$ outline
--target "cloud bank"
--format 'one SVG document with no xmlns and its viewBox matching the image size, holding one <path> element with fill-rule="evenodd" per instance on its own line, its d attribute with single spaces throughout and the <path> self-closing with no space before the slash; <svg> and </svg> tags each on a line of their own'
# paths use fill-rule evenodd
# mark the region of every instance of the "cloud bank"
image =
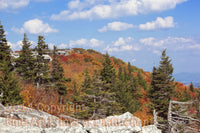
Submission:
<svg viewBox="0 0 200 133">
<path fill-rule="evenodd" d="M 121 0 L 119 1 L 115 0 L 111 0 L 105 1 L 107 0 L 102 0 L 102 3 L 97 0 L 93 0 L 90 2 L 89 0 L 85 0 L 81 3 L 80 0 L 75 0 L 77 1 L 73 1 L 69 2 L 67 11 L 66 9 L 57 14 L 53 14 L 51 17 L 52 20 L 60 20 L 64 21 L 80 19 L 87 19 L 91 20 L 96 19 L 100 19 L 117 18 L 127 16 L 132 16 L 140 14 L 145 14 L 153 12 L 161 12 L 167 10 L 174 9 L 177 5 L 187 1 L 188 0 Z M 77 8 L 80 6 L 82 8 Z"/>
<path fill-rule="evenodd" d="M 51 28 L 48 23 L 43 23 L 43 21 L 38 19 L 31 19 L 33 20 L 26 21 L 23 25 L 23 27 L 18 29 L 18 28 L 13 27 L 12 30 L 18 33 L 22 33 L 20 34 L 27 32 L 31 34 L 41 34 L 54 33 L 59 31 L 56 29 Z"/>
</svg>

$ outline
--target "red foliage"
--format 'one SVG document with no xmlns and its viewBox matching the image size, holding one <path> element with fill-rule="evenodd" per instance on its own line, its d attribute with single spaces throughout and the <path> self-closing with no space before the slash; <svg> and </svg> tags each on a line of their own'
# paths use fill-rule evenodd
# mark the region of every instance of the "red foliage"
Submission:
<svg viewBox="0 0 200 133">
<path fill-rule="evenodd" d="M 139 73 L 133 73 L 133 75 L 135 78 L 138 74 Z"/>
<path fill-rule="evenodd" d="M 65 62 L 69 61 L 68 60 L 68 58 L 67 57 L 63 55 L 59 55 L 60 59 Z"/>
<path fill-rule="evenodd" d="M 86 54 L 81 55 L 85 58 L 87 58 L 92 59 L 92 57 L 87 55 L 88 54 Z"/>
<path fill-rule="evenodd" d="M 146 104 L 148 100 L 147 99 L 147 93 L 142 87 L 141 91 L 142 93 L 142 97 L 140 101 L 142 105 Z"/>
<path fill-rule="evenodd" d="M 191 98 L 195 98 L 196 96 L 197 95 L 193 92 L 190 92 L 190 94 Z"/>
<path fill-rule="evenodd" d="M 171 98 L 175 101 L 179 100 L 175 97 Z"/>
</svg>

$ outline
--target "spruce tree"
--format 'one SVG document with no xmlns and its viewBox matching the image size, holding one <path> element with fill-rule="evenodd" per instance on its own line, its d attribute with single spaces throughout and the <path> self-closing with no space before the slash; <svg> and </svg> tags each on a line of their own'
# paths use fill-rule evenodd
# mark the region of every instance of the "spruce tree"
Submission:
<svg viewBox="0 0 200 133">
<path fill-rule="evenodd" d="M 45 49 L 49 48 L 47 47 L 49 46 L 45 43 L 44 39 L 45 40 L 43 36 L 39 36 L 38 39 L 38 44 L 36 50 L 37 54 L 36 59 L 36 67 L 34 71 L 35 73 L 35 82 L 37 86 L 38 89 L 42 84 L 43 86 L 47 85 L 49 78 L 48 76 L 49 72 L 48 62 L 46 61 L 45 60 L 43 55 L 45 54 Z"/>
<path fill-rule="evenodd" d="M 123 80 L 122 67 L 120 64 L 118 71 L 118 79 Z"/>
<path fill-rule="evenodd" d="M 138 75 L 138 82 L 146 91 L 147 89 L 147 83 L 143 77 L 142 76 L 140 71 L 139 70 L 137 77 Z"/>
<path fill-rule="evenodd" d="M 91 84 L 92 81 L 91 76 L 89 74 L 88 69 L 85 69 L 84 74 L 84 80 L 82 86 L 83 90 L 87 90 L 85 89 L 90 88 L 92 83 Z"/>
<path fill-rule="evenodd" d="M 1 95 L 0 99 L 4 105 L 9 103 L 14 104 L 18 104 L 22 102 L 22 100 L 20 94 L 20 88 L 19 88 L 17 79 L 14 77 L 13 68 L 12 64 L 11 63 L 10 47 L 7 45 L 7 41 L 5 36 L 3 27 L 0 22 L 0 74 L 1 72 L 0 81 L 0 92 L 2 96 Z"/>
<path fill-rule="evenodd" d="M 100 77 L 103 82 L 104 88 L 105 88 L 104 91 L 105 94 L 110 97 L 108 101 L 112 101 L 112 103 L 107 103 L 107 107 L 106 111 L 107 109 L 106 115 L 110 115 L 114 113 L 118 113 L 119 107 L 119 103 L 117 103 L 115 99 L 116 99 L 116 92 L 115 94 L 116 86 L 115 88 L 116 80 L 116 76 L 117 78 L 114 67 L 111 62 L 109 54 L 106 51 L 106 54 L 104 58 L 103 67 L 100 72 Z"/>
<path fill-rule="evenodd" d="M 194 86 L 192 82 L 191 83 L 189 87 L 190 91 L 193 92 L 194 92 Z"/>
<path fill-rule="evenodd" d="M 75 79 L 73 82 L 73 93 L 72 98 L 74 103 L 76 103 L 81 104 L 82 100 L 80 94 L 80 87 L 78 90 L 77 86 L 77 83 Z"/>
<path fill-rule="evenodd" d="M 121 110 L 120 112 L 123 113 L 128 112 L 132 113 L 136 112 L 133 110 L 135 109 L 134 105 L 135 107 L 134 102 L 134 98 L 133 100 L 131 89 L 128 87 L 131 87 L 127 84 L 128 83 L 123 81 L 123 80 L 117 80 L 116 85 L 117 89 L 116 92 L 116 100 L 119 104 L 120 102 Z"/>
<path fill-rule="evenodd" d="M 106 83 L 111 83 L 112 82 L 112 78 L 115 74 L 115 71 L 113 65 L 112 66 L 111 61 L 108 53 L 106 53 L 105 58 L 105 60 L 103 64 L 103 69 L 101 71 L 101 77 L 102 81 L 104 81 Z"/>
<path fill-rule="evenodd" d="M 132 75 L 131 75 L 133 71 L 132 67 L 129 61 L 128 64 L 128 79 L 130 80 Z"/>
<path fill-rule="evenodd" d="M 22 43 L 22 52 L 19 57 L 15 61 L 16 63 L 17 73 L 22 76 L 24 80 L 28 82 L 33 81 L 34 81 L 34 76 L 35 64 L 36 60 L 33 56 L 32 49 L 30 48 L 31 44 L 28 40 L 27 36 L 25 33 L 24 36 Z"/>
<path fill-rule="evenodd" d="M 52 79 L 51 77 L 52 83 L 53 83 L 55 88 L 57 88 L 59 95 L 63 95 L 62 96 L 67 94 L 67 89 L 66 91 L 67 86 L 66 88 L 65 83 L 67 81 L 65 77 L 64 76 L 64 71 L 63 66 L 62 68 L 60 61 L 59 63 L 58 57 L 56 53 L 56 46 L 54 46 L 53 53 L 52 69 L 51 75 Z"/>
<path fill-rule="evenodd" d="M 10 62 L 9 60 L 5 60 L 4 58 L 3 62 L 0 63 L 0 69 L 1 73 L 0 82 L 0 93 L 4 94 L 0 97 L 2 104 L 19 104 L 23 101 L 22 100 L 20 93 L 20 88 L 18 84 L 18 82 L 15 76 L 14 77 L 14 72 L 11 71 L 11 67 Z"/>
<path fill-rule="evenodd" d="M 83 118 L 92 118 L 92 119 L 105 117 L 106 116 L 110 114 L 111 114 L 112 110 L 112 106 L 113 107 L 115 108 L 116 104 L 114 100 L 112 99 L 113 93 L 108 90 L 107 89 L 104 85 L 104 84 L 101 78 L 97 72 L 96 70 L 95 72 L 91 79 L 91 84 L 89 85 L 87 85 L 87 87 L 83 89 L 83 93 L 82 98 L 85 104 L 86 108 L 87 109 L 80 113 Z"/>
<path fill-rule="evenodd" d="M 0 61 L 7 60 L 7 61 L 10 60 L 11 56 L 10 54 L 11 50 L 10 51 L 10 46 L 7 45 L 7 42 L 5 32 L 3 28 L 3 24 L 2 26 L 0 21 Z"/>
<path fill-rule="evenodd" d="M 152 84 L 151 82 L 152 87 L 149 92 L 149 96 L 153 105 L 153 108 L 158 112 L 158 116 L 164 119 L 165 120 L 167 120 L 167 116 L 169 103 L 172 94 L 175 86 L 174 86 L 173 82 L 174 80 L 172 76 L 173 72 L 173 68 L 171 62 L 171 61 L 167 55 L 166 57 L 166 50 L 163 50 L 162 53 L 160 64 L 158 68 L 154 67 L 153 69 L 152 78 Z"/>
<path fill-rule="evenodd" d="M 128 75 L 128 78 L 124 78 L 125 77 L 127 77 L 127 74 L 124 68 L 124 72 L 122 76 L 123 78 L 119 78 L 122 77 L 118 75 L 118 79 L 116 81 L 115 91 L 116 95 L 116 101 L 120 104 L 122 109 L 121 112 L 121 113 L 128 112 L 126 111 L 133 113 L 140 109 L 141 104 L 140 103 L 139 99 L 141 96 L 139 89 L 139 87 L 137 81 L 133 76 L 132 74 Z M 119 72 L 118 74 L 120 74 Z M 131 79 L 128 79 L 129 78 Z"/>
<path fill-rule="evenodd" d="M 188 94 L 187 88 L 185 87 L 184 93 L 183 97 L 184 96 L 182 99 L 182 101 L 187 101 L 191 100 L 191 96 L 189 92 Z"/>
</svg>

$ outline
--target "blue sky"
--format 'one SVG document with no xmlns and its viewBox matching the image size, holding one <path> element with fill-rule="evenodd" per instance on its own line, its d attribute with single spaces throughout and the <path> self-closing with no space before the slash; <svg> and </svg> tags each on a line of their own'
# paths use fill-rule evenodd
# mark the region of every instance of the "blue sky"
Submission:
<svg viewBox="0 0 200 133">
<path fill-rule="evenodd" d="M 171 57 L 173 64 L 175 73 L 187 72 L 190 73 L 200 73 L 200 19 L 199 15 L 200 9 L 200 0 L 0 0 L 0 20 L 6 32 L 8 43 L 13 50 L 19 50 L 21 47 L 21 41 L 23 37 L 23 32 L 27 33 L 29 39 L 33 45 L 36 45 L 38 35 L 44 35 L 47 43 L 51 48 L 54 44 L 59 48 L 72 48 L 76 47 L 89 49 L 91 48 L 104 53 L 108 51 L 110 55 L 121 59 L 147 71 L 152 71 L 152 67 L 159 64 L 161 52 L 163 49 L 167 48 L 167 54 Z"/>
</svg>

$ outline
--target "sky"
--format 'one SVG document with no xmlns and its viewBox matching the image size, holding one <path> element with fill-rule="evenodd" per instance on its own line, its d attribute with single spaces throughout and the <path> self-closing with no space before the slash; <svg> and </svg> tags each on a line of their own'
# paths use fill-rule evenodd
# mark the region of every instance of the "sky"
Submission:
<svg viewBox="0 0 200 133">
<path fill-rule="evenodd" d="M 51 49 L 55 44 L 58 48 L 78 48 L 93 49 L 103 53 L 107 51 L 110 55 L 121 59 L 147 71 L 152 71 L 153 66 L 158 66 L 162 50 L 167 48 L 167 55 L 171 58 L 174 69 L 174 73 L 200 73 L 200 18 L 199 14 L 200 10 L 200 0 L 0 0 L 0 20 L 6 32 L 6 38 L 13 51 L 21 49 L 21 41 L 23 38 L 23 34 L 26 33 L 33 46 L 36 46 L 38 37 L 39 35 L 43 35 L 47 44 L 48 44 Z"/>
</svg>

